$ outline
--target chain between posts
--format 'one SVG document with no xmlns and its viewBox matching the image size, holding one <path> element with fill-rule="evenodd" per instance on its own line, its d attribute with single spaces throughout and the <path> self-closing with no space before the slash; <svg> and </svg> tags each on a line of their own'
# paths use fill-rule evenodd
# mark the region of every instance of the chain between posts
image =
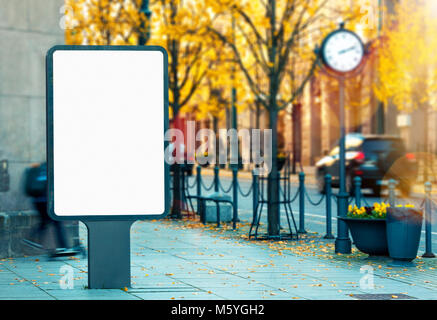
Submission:
<svg viewBox="0 0 437 320">
<path fill-rule="evenodd" d="M 355 198 L 350 196 L 348 198 L 348 203 L 349 205 L 353 203 L 351 202 L 354 202 Z M 334 195 L 333 198 L 335 203 L 337 204 L 338 198 L 337 200 L 337 196 Z"/>
<path fill-rule="evenodd" d="M 253 190 L 253 181 L 247 193 L 244 193 L 241 188 L 241 186 L 239 182 L 237 182 L 238 188 L 240 195 L 244 198 L 248 197 L 252 192 Z"/>
<path fill-rule="evenodd" d="M 211 184 L 210 187 L 206 187 L 206 186 L 203 181 L 203 178 L 201 181 L 201 184 L 206 191 L 209 191 L 215 186 L 215 182 L 214 184 L 215 180 L 214 182 L 213 180 Z"/>
<path fill-rule="evenodd" d="M 320 205 L 325 198 L 325 194 L 322 195 L 319 201 L 313 202 L 310 197 L 305 187 L 305 195 L 309 203 L 313 205 L 313 206 L 317 206 Z"/>
<path fill-rule="evenodd" d="M 194 179 L 195 177 L 194 182 L 191 186 L 189 183 L 189 179 L 188 178 L 186 179 L 187 183 L 187 187 L 190 189 L 195 187 L 197 185 L 197 181 L 195 176 Z"/>
<path fill-rule="evenodd" d="M 228 193 L 232 190 L 233 186 L 233 182 L 231 182 L 229 187 L 226 191 L 224 188 L 219 178 L 218 180 L 218 185 L 220 189 L 223 193 Z"/>
<path fill-rule="evenodd" d="M 296 200 L 300 193 L 300 187 L 298 187 L 293 197 L 291 198 L 290 203 L 292 203 Z M 284 195 L 284 193 L 281 186 L 280 189 L 282 193 L 283 197 Z"/>
</svg>

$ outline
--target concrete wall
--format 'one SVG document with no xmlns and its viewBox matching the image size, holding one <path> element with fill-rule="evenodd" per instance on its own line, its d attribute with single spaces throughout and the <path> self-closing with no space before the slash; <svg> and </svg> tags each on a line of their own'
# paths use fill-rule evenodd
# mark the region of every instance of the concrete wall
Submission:
<svg viewBox="0 0 437 320">
<path fill-rule="evenodd" d="M 45 131 L 45 53 L 52 45 L 64 43 L 63 31 L 59 26 L 61 15 L 60 10 L 64 0 L 0 0 L 0 158 L 9 160 L 10 184 L 10 192 L 0 193 L 0 211 L 13 211 L 31 209 L 31 202 L 23 195 L 22 186 L 23 171 L 30 163 L 45 161 L 46 156 Z"/>
<path fill-rule="evenodd" d="M 38 217 L 33 210 L 31 201 L 23 194 L 23 172 L 31 163 L 46 161 L 46 149 L 45 134 L 46 130 L 45 115 L 45 55 L 48 49 L 54 45 L 64 43 L 64 31 L 60 28 L 59 23 L 62 16 L 60 12 L 64 0 L 0 0 L 0 160 L 4 159 L 9 160 L 10 190 L 6 192 L 0 192 L 0 231 L 1 237 L 0 256 L 17 256 L 30 253 L 20 246 L 19 241 L 38 221 Z"/>
</svg>

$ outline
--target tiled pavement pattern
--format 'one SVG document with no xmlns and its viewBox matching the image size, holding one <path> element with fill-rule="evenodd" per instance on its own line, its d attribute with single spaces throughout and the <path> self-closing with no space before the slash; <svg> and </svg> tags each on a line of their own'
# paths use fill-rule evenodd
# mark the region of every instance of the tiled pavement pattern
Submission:
<svg viewBox="0 0 437 320">
<path fill-rule="evenodd" d="M 340 256 L 332 254 L 332 242 L 309 237 L 301 242 L 277 243 L 250 242 L 244 239 L 244 226 L 239 233 L 228 230 L 218 232 L 195 223 L 166 221 L 136 222 L 132 229 L 132 287 L 126 290 L 87 290 L 87 260 L 80 257 L 50 261 L 45 256 L 2 260 L 0 266 L 0 299 L 191 299 L 336 299 L 381 298 L 377 294 L 387 294 L 383 298 L 392 299 L 412 298 L 421 299 L 437 299 L 437 284 L 435 278 L 436 259 L 416 259 L 415 265 L 409 268 L 389 267 L 390 259 L 368 260 L 365 255 Z M 374 268 L 374 289 L 360 289 L 360 279 L 366 274 L 360 273 L 360 268 L 370 263 Z M 60 268 L 68 264 L 74 269 L 74 289 L 61 289 L 59 282 L 62 276 Z M 81 238 L 86 240 L 86 228 L 81 224 Z M 361 294 L 372 294 L 372 296 L 358 296 Z"/>
</svg>

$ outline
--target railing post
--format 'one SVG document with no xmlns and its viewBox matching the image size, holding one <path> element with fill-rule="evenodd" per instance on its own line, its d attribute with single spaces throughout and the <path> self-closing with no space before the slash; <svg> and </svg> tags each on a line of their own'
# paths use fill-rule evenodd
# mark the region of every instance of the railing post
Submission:
<svg viewBox="0 0 437 320">
<path fill-rule="evenodd" d="M 430 182 L 426 182 L 425 185 L 425 252 L 422 256 L 422 257 L 429 258 L 434 258 L 435 256 L 432 251 L 432 216 L 431 199 L 431 195 L 432 185 Z"/>
<path fill-rule="evenodd" d="M 232 172 L 233 178 L 232 182 L 233 196 L 233 229 L 236 229 L 236 225 L 238 220 L 238 168 L 235 164 L 232 168 Z"/>
<path fill-rule="evenodd" d="M 180 179 L 182 187 L 181 202 L 181 210 L 186 210 L 187 203 L 186 196 L 186 187 L 187 189 L 186 183 L 186 179 L 188 179 L 187 175 L 186 177 L 187 172 L 184 168 L 184 165 L 182 165 L 180 170 L 181 172 Z"/>
<path fill-rule="evenodd" d="M 304 218 L 305 212 L 305 202 L 304 204 L 305 198 L 305 173 L 300 171 L 299 176 L 299 228 L 298 233 L 306 233 L 305 226 L 305 216 Z"/>
<path fill-rule="evenodd" d="M 217 228 L 220 228 L 221 227 L 220 222 L 220 205 L 219 201 L 215 201 L 216 206 L 217 222 Z"/>
<path fill-rule="evenodd" d="M 388 186 L 389 196 L 388 200 L 391 207 L 394 207 L 396 204 L 396 184 L 397 184 L 396 180 L 390 178 Z"/>
<path fill-rule="evenodd" d="M 357 176 L 354 179 L 354 189 L 355 203 L 358 208 L 361 208 L 361 177 Z"/>
<path fill-rule="evenodd" d="M 201 200 L 200 202 L 201 192 L 202 188 L 201 187 L 202 180 L 201 173 L 201 168 L 202 167 L 198 166 L 196 168 L 196 187 L 197 205 L 197 212 L 200 216 L 201 210 Z"/>
<path fill-rule="evenodd" d="M 252 172 L 252 183 L 253 201 L 253 221 L 255 224 L 256 220 L 257 214 L 258 198 L 259 196 L 258 191 L 259 193 L 258 186 L 258 175 L 256 174 L 254 169 Z"/>
<path fill-rule="evenodd" d="M 325 184 L 326 204 L 326 235 L 323 237 L 326 239 L 334 239 L 334 237 L 332 234 L 332 202 L 331 204 L 332 198 L 332 179 L 331 175 L 327 174 L 325 176 Z"/>
<path fill-rule="evenodd" d="M 206 202 L 203 198 L 198 198 L 198 207 L 200 211 L 199 210 L 200 220 L 203 224 L 206 224 Z"/>
<path fill-rule="evenodd" d="M 219 192 L 219 167 L 216 165 L 214 168 L 214 190 L 216 193 Z"/>
</svg>

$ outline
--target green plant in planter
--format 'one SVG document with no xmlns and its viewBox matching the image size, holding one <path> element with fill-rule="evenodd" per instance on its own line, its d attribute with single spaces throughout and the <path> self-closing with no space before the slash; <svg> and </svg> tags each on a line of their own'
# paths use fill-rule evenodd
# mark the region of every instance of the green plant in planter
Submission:
<svg viewBox="0 0 437 320">
<path fill-rule="evenodd" d="M 354 206 L 350 205 L 349 206 L 347 214 L 347 217 L 351 218 L 362 219 L 386 219 L 387 209 L 391 205 L 383 202 L 379 203 L 374 202 L 373 207 L 364 207 L 358 208 L 355 204 Z"/>
<path fill-rule="evenodd" d="M 398 218 L 392 219 L 393 211 L 403 214 L 415 207 L 411 204 L 403 205 L 398 205 L 390 208 L 390 204 L 382 202 L 383 203 L 374 203 L 372 207 L 359 207 L 350 205 L 347 213 L 347 217 L 339 218 L 345 221 L 350 229 L 353 240 L 355 245 L 359 250 L 372 256 L 390 256 L 395 259 L 404 260 L 410 260 L 415 257 L 417 251 L 420 232 L 420 228 L 412 233 L 416 236 L 414 242 L 412 236 L 408 235 L 408 223 L 400 221 L 398 222 Z M 401 250 L 409 249 L 406 253 Z"/>
<path fill-rule="evenodd" d="M 374 203 L 372 207 L 359 207 L 350 205 L 347 213 L 347 217 L 339 218 L 345 221 L 350 229 L 354 244 L 360 251 L 368 254 L 371 256 L 388 256 L 388 251 L 386 233 L 386 217 L 389 204 L 383 203 Z"/>
</svg>

